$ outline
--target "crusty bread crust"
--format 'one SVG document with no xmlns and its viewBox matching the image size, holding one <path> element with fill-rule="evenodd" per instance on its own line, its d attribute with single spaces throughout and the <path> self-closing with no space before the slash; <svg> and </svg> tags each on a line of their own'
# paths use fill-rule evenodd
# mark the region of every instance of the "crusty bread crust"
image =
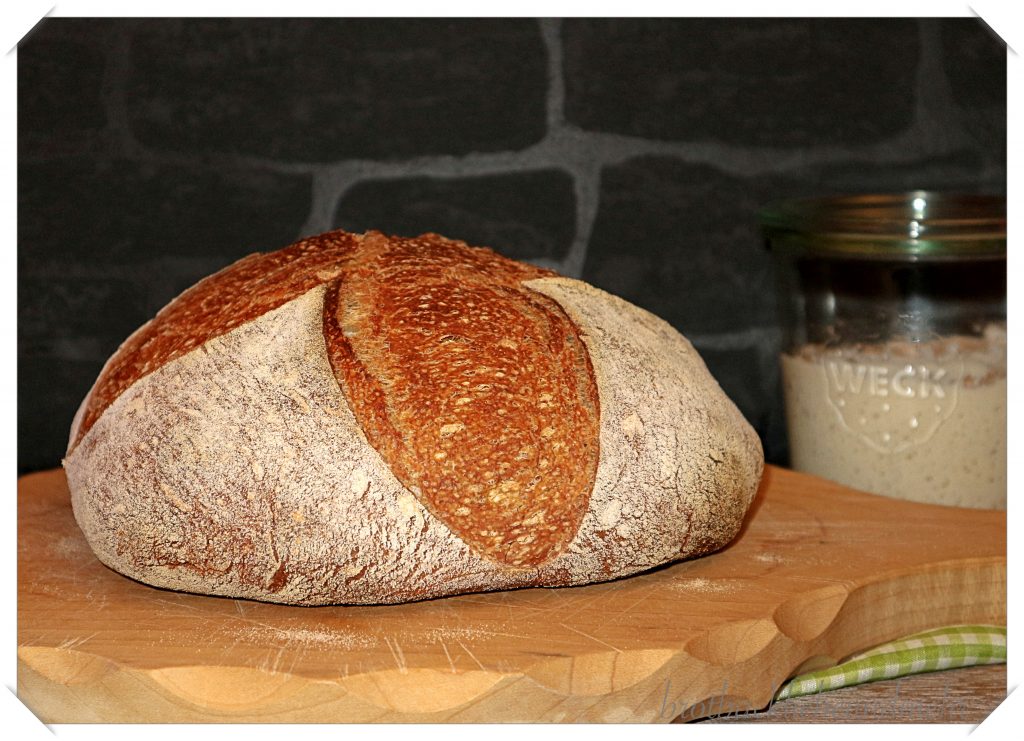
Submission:
<svg viewBox="0 0 1024 741">
<path fill-rule="evenodd" d="M 84 401 L 72 425 L 69 446 L 69 453 L 111 403 L 135 382 L 167 363 L 201 346 L 212 337 L 223 334 L 277 307 L 336 276 L 359 243 L 360 237 L 339 230 L 296 242 L 287 248 L 267 253 L 255 253 L 200 281 L 170 303 L 126 340 L 104 366 L 93 388 Z"/>
<path fill-rule="evenodd" d="M 441 238 L 402 239 L 374 235 L 363 242 L 339 277 L 326 289 L 324 331 L 331 366 L 361 428 L 401 483 L 475 551 L 494 561 L 516 567 L 537 566 L 557 556 L 574 536 L 587 508 L 597 466 L 599 401 L 590 361 L 575 326 L 554 301 L 521 285 L 523 280 L 544 275 L 544 271 Z"/>
<path fill-rule="evenodd" d="M 540 277 L 522 285 L 557 304 L 573 322 L 587 350 L 600 403 L 598 462 L 586 509 L 572 537 L 560 551 L 538 565 L 513 565 L 496 560 L 461 538 L 404 485 L 369 441 L 334 375 L 322 326 L 327 285 L 321 284 L 161 365 L 130 385 L 97 418 L 65 460 L 75 515 L 96 555 L 108 566 L 148 584 L 182 590 L 296 604 L 392 603 L 456 593 L 528 586 L 557 586 L 607 580 L 722 547 L 736 535 L 760 479 L 763 460 L 757 436 L 716 383 L 691 345 L 665 322 L 624 301 L 581 282 L 561 277 Z"/>
</svg>

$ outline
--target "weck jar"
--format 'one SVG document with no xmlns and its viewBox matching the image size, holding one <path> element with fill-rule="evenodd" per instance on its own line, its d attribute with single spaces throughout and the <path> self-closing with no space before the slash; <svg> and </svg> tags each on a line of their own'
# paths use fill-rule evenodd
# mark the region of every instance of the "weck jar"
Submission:
<svg viewBox="0 0 1024 741">
<path fill-rule="evenodd" d="M 916 191 L 897 194 L 843 196 L 789 201 L 764 209 L 760 214 L 767 245 L 775 257 L 783 332 L 781 371 L 792 467 L 869 492 L 916 501 L 980 508 L 1006 508 L 1006 273 L 1005 198 Z"/>
</svg>

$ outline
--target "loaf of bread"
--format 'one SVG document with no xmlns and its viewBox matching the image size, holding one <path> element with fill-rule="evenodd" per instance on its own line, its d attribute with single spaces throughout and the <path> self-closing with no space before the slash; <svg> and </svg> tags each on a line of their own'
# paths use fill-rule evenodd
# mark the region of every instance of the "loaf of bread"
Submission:
<svg viewBox="0 0 1024 741">
<path fill-rule="evenodd" d="M 760 480 L 764 460 L 758 438 L 683 336 L 653 314 L 579 281 L 429 233 L 412 239 L 334 231 L 271 253 L 250 255 L 185 291 L 125 341 L 105 366 L 74 419 L 65 464 L 76 518 L 96 556 L 111 568 L 151 586 L 301 605 L 393 603 L 459 593 L 533 586 L 577 585 L 620 577 L 724 547 L 737 533 Z"/>
</svg>

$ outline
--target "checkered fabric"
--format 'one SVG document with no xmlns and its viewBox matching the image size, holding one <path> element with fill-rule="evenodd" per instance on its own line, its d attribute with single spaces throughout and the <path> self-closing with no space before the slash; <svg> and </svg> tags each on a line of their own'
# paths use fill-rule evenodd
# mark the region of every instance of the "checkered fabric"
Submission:
<svg viewBox="0 0 1024 741">
<path fill-rule="evenodd" d="M 796 676 L 781 687 L 775 697 L 775 701 L 812 694 L 879 680 L 964 666 L 1006 663 L 1006 627 L 970 625 L 949 627 L 925 632 L 886 644 L 852 656 L 845 662 L 834 667 Z"/>
</svg>

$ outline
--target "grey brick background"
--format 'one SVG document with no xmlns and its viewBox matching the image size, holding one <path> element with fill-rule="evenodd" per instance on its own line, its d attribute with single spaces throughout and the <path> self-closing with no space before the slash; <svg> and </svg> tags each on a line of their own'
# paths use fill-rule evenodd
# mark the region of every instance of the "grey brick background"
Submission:
<svg viewBox="0 0 1024 741">
<path fill-rule="evenodd" d="M 786 462 L 786 445 L 776 363 L 779 339 L 770 260 L 757 233 L 756 209 L 787 196 L 918 188 L 1005 192 L 1006 124 L 1006 50 L 975 19 L 756 19 L 200 20 L 48 19 L 19 46 L 18 471 L 58 465 L 73 414 L 105 361 L 127 335 L 185 287 L 247 253 L 281 247 L 301 236 L 337 227 L 408 234 L 434 230 L 581 277 L 660 314 L 688 336 L 762 437 L 769 461 Z"/>
</svg>

